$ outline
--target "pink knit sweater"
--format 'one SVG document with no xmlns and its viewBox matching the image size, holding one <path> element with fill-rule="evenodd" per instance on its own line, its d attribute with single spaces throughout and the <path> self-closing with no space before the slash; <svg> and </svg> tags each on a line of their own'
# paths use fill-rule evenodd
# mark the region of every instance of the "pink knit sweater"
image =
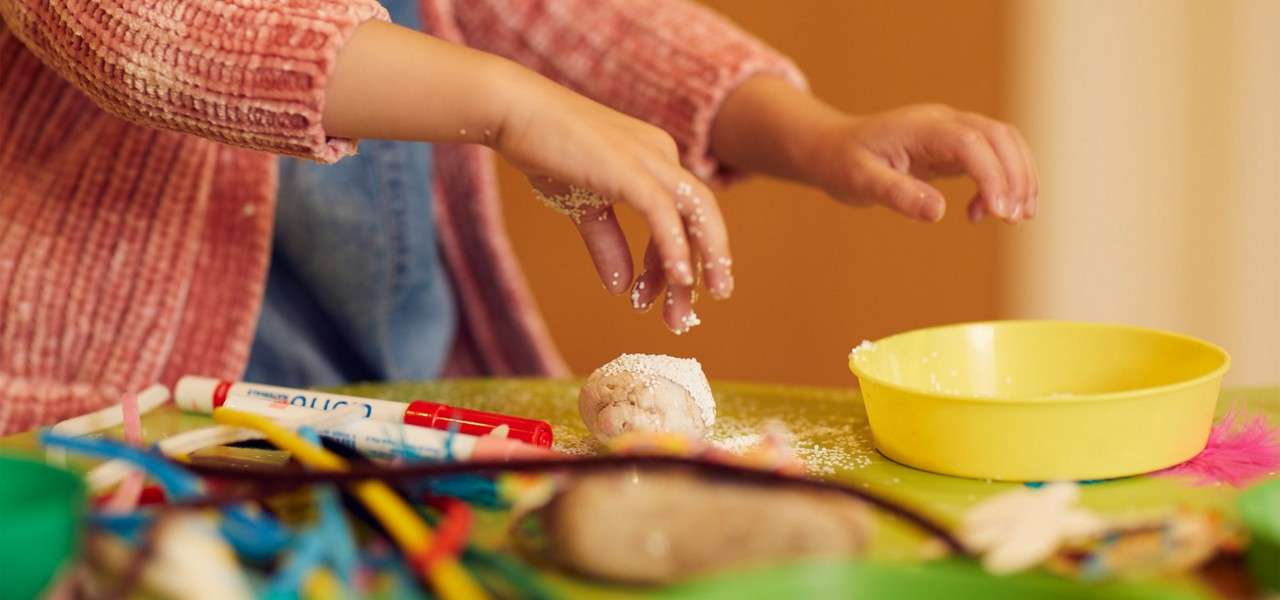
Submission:
<svg viewBox="0 0 1280 600">
<path fill-rule="evenodd" d="M 355 141 L 327 137 L 321 122 L 325 83 L 336 55 L 358 24 L 387 14 L 374 0 L 0 0 L 0 349 L 0 434 L 24 430 L 101 407 L 127 392 L 193 372 L 234 379 L 244 369 L 264 286 L 273 226 L 276 152 L 331 162 L 355 151 Z M 791 64 L 713 14 L 679 0 L 421 0 L 424 25 L 430 34 L 513 58 L 591 97 L 661 126 L 679 141 L 687 165 L 706 178 L 718 170 L 707 150 L 708 129 L 720 102 L 735 86 L 755 74 L 770 73 L 802 82 Z M 534 303 L 505 236 L 489 152 L 480 146 L 438 146 L 435 155 L 436 198 L 442 248 L 463 317 L 449 374 L 561 375 L 567 372 Z"/>
</svg>

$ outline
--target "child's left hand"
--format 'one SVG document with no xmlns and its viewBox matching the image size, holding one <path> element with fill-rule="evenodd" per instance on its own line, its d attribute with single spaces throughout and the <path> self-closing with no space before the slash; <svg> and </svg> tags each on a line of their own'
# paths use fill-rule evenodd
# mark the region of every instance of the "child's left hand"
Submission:
<svg viewBox="0 0 1280 600">
<path fill-rule="evenodd" d="M 1011 223 L 1034 217 L 1038 210 L 1038 180 L 1032 158 L 1025 142 L 1016 128 L 979 114 L 962 112 L 943 105 L 915 105 L 863 117 L 849 117 L 844 123 L 831 126 L 828 131 L 814 134 L 826 136 L 826 151 L 816 153 L 812 182 L 839 200 L 852 204 L 883 204 L 907 216 L 931 222 L 940 220 L 945 212 L 945 199 L 937 189 L 925 182 L 934 178 L 967 174 L 977 182 L 978 190 L 967 205 L 968 216 L 975 223 L 990 213 Z"/>
<path fill-rule="evenodd" d="M 968 215 L 975 223 L 990 214 L 1012 223 L 1034 217 L 1039 211 L 1037 170 L 1028 146 L 1016 128 L 988 117 L 936 104 L 913 105 L 867 116 L 854 116 L 843 113 L 779 79 L 759 77 L 746 82 L 725 101 L 712 130 L 711 150 L 722 162 L 737 169 L 775 175 L 819 187 L 838 200 L 853 205 L 883 205 L 909 217 L 930 223 L 940 220 L 946 211 L 945 197 L 927 181 L 940 177 L 966 174 L 976 182 L 978 190 L 968 204 Z"/>
</svg>

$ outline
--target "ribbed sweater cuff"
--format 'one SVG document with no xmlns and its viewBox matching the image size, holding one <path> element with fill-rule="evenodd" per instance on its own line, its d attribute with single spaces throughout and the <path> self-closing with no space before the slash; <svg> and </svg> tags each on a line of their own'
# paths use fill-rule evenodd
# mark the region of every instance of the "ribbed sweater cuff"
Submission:
<svg viewBox="0 0 1280 600">
<path fill-rule="evenodd" d="M 355 150 L 354 140 L 327 137 L 321 120 L 327 82 L 338 53 L 361 23 L 374 18 L 387 19 L 386 10 L 374 0 L 272 0 L 161 2 L 137 0 L 95 1 L 83 0 L 0 2 L 6 22 L 33 52 L 107 110 L 133 122 L 190 133 L 229 144 L 331 162 Z"/>
<path fill-rule="evenodd" d="M 685 110 L 674 110 L 666 114 L 667 121 L 664 126 L 678 142 L 682 155 L 682 161 L 691 172 L 704 179 L 722 185 L 740 176 L 718 160 L 710 148 L 711 130 L 715 119 L 726 99 L 746 81 L 759 76 L 771 76 L 781 78 L 800 89 L 807 89 L 807 82 L 801 71 L 790 61 L 768 50 L 759 49 L 735 64 L 708 61 L 702 68 L 695 69 L 701 76 L 671 81 L 675 96 L 690 99 Z M 689 54 L 684 60 L 697 61 L 701 57 Z"/>
</svg>

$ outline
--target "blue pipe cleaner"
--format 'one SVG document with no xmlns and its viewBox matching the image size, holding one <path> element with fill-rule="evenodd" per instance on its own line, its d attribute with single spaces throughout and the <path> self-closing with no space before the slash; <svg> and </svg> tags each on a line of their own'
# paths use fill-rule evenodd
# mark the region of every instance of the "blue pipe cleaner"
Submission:
<svg viewBox="0 0 1280 600">
<path fill-rule="evenodd" d="M 224 517 L 220 524 L 219 529 L 222 534 L 232 545 L 239 554 L 252 561 L 265 561 L 270 560 L 286 548 L 294 538 L 293 532 L 279 523 L 276 519 L 265 513 L 253 514 L 239 506 L 229 506 L 222 509 Z"/>
<path fill-rule="evenodd" d="M 472 504 L 495 509 L 508 507 L 508 503 L 502 499 L 496 484 L 490 476 L 471 474 L 462 474 L 420 480 L 417 484 L 407 486 L 416 496 L 429 495 L 455 497 Z M 444 445 L 444 457 L 439 461 L 419 456 L 404 444 L 397 450 L 400 456 L 409 460 L 440 462 L 451 462 L 458 459 L 454 451 L 454 444 L 460 434 L 458 424 L 454 423 L 447 430 L 447 435 Z"/>
<path fill-rule="evenodd" d="M 423 481 L 424 492 L 432 495 L 453 497 L 484 508 L 497 509 L 509 508 L 509 502 L 502 498 L 495 480 L 488 476 L 475 474 L 461 474 L 428 479 Z"/>
<path fill-rule="evenodd" d="M 349 588 L 353 583 L 354 574 L 358 564 L 358 551 L 348 523 L 341 508 L 336 488 L 330 485 L 316 487 L 314 491 L 320 511 L 319 529 L 325 539 L 329 558 L 340 580 Z M 301 427 L 298 432 L 303 439 L 318 446 L 321 442 L 318 435 L 311 427 Z"/>
<path fill-rule="evenodd" d="M 315 568 L 320 565 L 324 557 L 326 541 L 324 533 L 318 526 L 299 535 L 292 549 L 292 554 L 283 567 L 268 583 L 263 593 L 263 598 L 297 598 L 301 587 L 307 575 Z"/>
<path fill-rule="evenodd" d="M 95 526 L 109 531 L 116 535 L 121 537 L 132 543 L 139 542 L 142 534 L 155 521 L 150 514 L 138 511 L 119 514 L 94 513 L 89 516 L 89 521 Z"/>
<path fill-rule="evenodd" d="M 201 491 L 200 481 L 197 477 L 172 463 L 157 453 L 143 450 L 118 442 L 102 438 L 77 437 L 58 434 L 47 429 L 41 431 L 39 437 L 41 443 L 48 446 L 61 447 L 74 452 L 107 459 L 118 459 L 128 462 L 145 471 L 163 487 L 168 495 L 176 499 L 191 499 L 197 497 Z"/>
</svg>

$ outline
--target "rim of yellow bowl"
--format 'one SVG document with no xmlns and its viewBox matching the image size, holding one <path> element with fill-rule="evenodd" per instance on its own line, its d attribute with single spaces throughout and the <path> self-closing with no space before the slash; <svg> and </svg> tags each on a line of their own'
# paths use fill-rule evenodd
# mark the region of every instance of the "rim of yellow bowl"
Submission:
<svg viewBox="0 0 1280 600">
<path fill-rule="evenodd" d="M 849 357 L 849 367 L 860 382 L 865 379 L 887 388 L 910 394 L 924 394 L 934 397 L 971 402 L 994 403 L 1013 403 L 1033 401 L 1040 403 L 1077 403 L 1115 400 L 1162 392 L 1169 392 L 1197 385 L 1225 374 L 1231 364 L 1230 354 L 1223 348 L 1211 342 L 1189 335 L 1155 328 L 1119 323 L 1076 321 L 1045 319 L 1012 319 L 965 322 L 920 328 L 894 334 L 870 342 L 876 345 L 900 336 L 944 329 L 955 329 L 983 325 L 1041 324 L 1100 327 L 1152 334 L 1179 339 L 1206 347 L 1220 355 L 1223 364 L 1208 373 L 1186 380 L 1164 385 L 1112 392 L 1050 396 L 1041 395 L 1006 397 L 985 396 L 919 389 L 895 383 L 870 375 L 856 363 L 856 356 Z"/>
</svg>

